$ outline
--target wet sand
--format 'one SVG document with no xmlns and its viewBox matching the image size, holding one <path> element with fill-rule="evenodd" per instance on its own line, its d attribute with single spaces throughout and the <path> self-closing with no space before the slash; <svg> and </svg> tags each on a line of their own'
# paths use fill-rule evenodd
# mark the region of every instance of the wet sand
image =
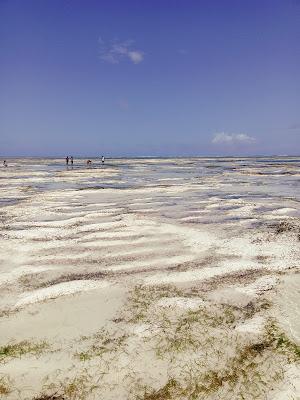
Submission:
<svg viewBox="0 0 300 400">
<path fill-rule="evenodd" d="M 300 257 L 300 158 L 271 158 L 219 159 L 109 159 L 104 166 L 94 161 L 91 168 L 86 167 L 83 160 L 76 160 L 73 168 L 64 166 L 60 160 L 8 159 L 9 168 L 0 168 L 1 203 L 0 208 L 0 396 L 9 400 L 58 399 L 108 399 L 149 400 L 184 399 L 297 399 L 300 395 L 299 261 Z"/>
</svg>

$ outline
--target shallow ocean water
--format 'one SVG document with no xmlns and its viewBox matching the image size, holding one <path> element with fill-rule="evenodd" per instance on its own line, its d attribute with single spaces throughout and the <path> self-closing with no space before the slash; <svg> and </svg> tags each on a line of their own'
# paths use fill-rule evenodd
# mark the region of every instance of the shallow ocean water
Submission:
<svg viewBox="0 0 300 400">
<path fill-rule="evenodd" d="M 179 158 L 165 159 L 161 158 L 115 159 L 107 159 L 103 166 L 99 160 L 94 160 L 92 165 L 88 167 L 85 159 L 75 159 L 74 166 L 66 166 L 64 159 L 18 158 L 8 159 L 8 168 L 0 168 L 0 174 L 1 204 L 10 204 L 27 197 L 26 190 L 43 191 L 67 189 L 105 188 L 116 189 L 131 189 L 147 187 L 177 187 L 184 188 L 192 185 L 195 192 L 199 191 L 202 195 L 215 196 L 228 199 L 251 198 L 274 198 L 287 197 L 300 200 L 300 158 L 288 157 L 254 158 Z"/>
</svg>

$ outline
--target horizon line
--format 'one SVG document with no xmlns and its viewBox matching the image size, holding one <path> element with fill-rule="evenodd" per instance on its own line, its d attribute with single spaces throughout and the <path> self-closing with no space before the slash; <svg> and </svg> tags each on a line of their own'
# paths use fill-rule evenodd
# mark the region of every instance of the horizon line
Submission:
<svg viewBox="0 0 300 400">
<path fill-rule="evenodd" d="M 151 159 L 160 158 L 250 158 L 273 157 L 300 157 L 300 154 L 266 154 L 244 155 L 239 154 L 223 155 L 177 155 L 132 155 L 128 156 L 124 155 L 105 155 L 105 153 L 100 155 L 72 155 L 36 155 L 0 155 L 0 159 L 19 158 L 34 158 L 38 159 L 42 158 L 53 159 L 61 158 L 64 159 L 68 156 L 72 156 L 80 159 L 87 158 L 101 158 L 103 154 L 106 159 L 138 159 L 153 158 Z"/>
</svg>

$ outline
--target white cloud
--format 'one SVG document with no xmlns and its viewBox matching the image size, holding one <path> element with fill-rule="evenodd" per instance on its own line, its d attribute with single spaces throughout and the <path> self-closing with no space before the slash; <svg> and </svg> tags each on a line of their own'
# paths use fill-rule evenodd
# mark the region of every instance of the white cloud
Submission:
<svg viewBox="0 0 300 400">
<path fill-rule="evenodd" d="M 139 51 L 135 51 L 137 50 L 133 51 L 129 51 L 128 53 L 128 56 L 131 60 L 132 62 L 136 64 L 137 64 L 144 60 L 143 59 L 144 57 L 143 52 Z"/>
<path fill-rule="evenodd" d="M 100 37 L 98 41 L 100 49 L 99 48 L 100 55 L 100 59 L 104 61 L 109 63 L 116 64 L 120 63 L 122 60 L 127 59 L 136 64 L 142 62 L 144 58 L 144 53 L 141 51 L 133 48 L 133 41 L 129 40 L 125 41 L 114 40 L 107 43 Z"/>
<path fill-rule="evenodd" d="M 213 138 L 212 141 L 213 144 L 250 144 L 256 142 L 256 139 L 244 133 L 236 134 L 231 134 L 223 132 L 219 132 L 221 133 L 216 133 Z"/>
</svg>

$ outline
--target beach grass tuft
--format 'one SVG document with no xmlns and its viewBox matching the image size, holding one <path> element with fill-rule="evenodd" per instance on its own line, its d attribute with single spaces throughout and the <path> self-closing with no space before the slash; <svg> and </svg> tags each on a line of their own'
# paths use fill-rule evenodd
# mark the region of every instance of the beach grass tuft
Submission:
<svg viewBox="0 0 300 400">
<path fill-rule="evenodd" d="M 46 341 L 37 342 L 33 342 L 26 340 L 24 340 L 16 343 L 11 343 L 0 347 L 0 362 L 6 362 L 13 358 L 17 358 L 27 354 L 36 355 L 40 355 L 50 347 Z"/>
<path fill-rule="evenodd" d="M 171 285 L 151 286 L 137 285 L 130 291 L 128 300 L 124 315 L 120 318 L 130 323 L 135 323 L 139 322 L 146 321 L 148 317 L 148 311 L 151 304 L 161 298 L 179 296 L 183 296 L 183 292 L 179 289 Z"/>
<path fill-rule="evenodd" d="M 67 398 L 62 395 L 57 394 L 57 392 L 53 394 L 42 394 L 38 396 L 33 398 L 33 400 L 67 400 L 65 399 Z"/>
<path fill-rule="evenodd" d="M 2 396 L 6 396 L 11 393 L 12 389 L 11 384 L 12 386 L 12 383 L 8 376 L 4 375 L 2 376 L 0 376 L 0 395 Z"/>
<path fill-rule="evenodd" d="M 189 400 L 218 398 L 219 399 L 227 398 L 240 399 L 248 398 L 249 392 L 254 396 L 250 398 L 263 398 L 270 389 L 283 378 L 283 369 L 279 364 L 269 368 L 272 362 L 276 361 L 274 355 L 264 343 L 259 343 L 254 345 L 241 346 L 236 352 L 235 356 L 230 358 L 226 364 L 222 366 L 216 365 L 216 369 L 206 369 L 202 359 L 192 361 L 188 364 L 182 367 L 180 376 L 169 379 L 167 383 L 160 388 L 156 389 L 145 387 L 136 395 L 135 400 L 179 400 L 184 399 Z"/>
<path fill-rule="evenodd" d="M 267 320 L 264 333 L 255 338 L 241 336 L 234 328 L 241 321 L 251 318 L 257 313 L 269 309 L 270 303 L 265 299 L 260 299 L 248 307 L 240 307 L 204 302 L 197 308 L 187 309 L 176 307 L 178 296 L 185 297 L 185 292 L 172 287 L 158 288 L 147 288 L 139 286 L 132 291 L 127 310 L 129 321 L 136 324 L 147 323 L 151 328 L 151 335 L 147 335 L 143 340 L 149 343 L 157 358 L 171 363 L 176 366 L 168 380 L 161 387 L 143 386 L 140 381 L 131 392 L 133 400 L 194 400 L 202 398 L 213 399 L 231 398 L 236 399 L 245 399 L 249 397 L 249 393 L 253 394 L 253 398 L 264 398 L 271 389 L 280 385 L 283 380 L 286 365 L 300 359 L 300 351 L 299 346 L 292 342 L 277 326 L 275 321 Z M 174 303 L 167 301 L 168 306 L 158 300 L 166 297 L 174 298 Z"/>
<path fill-rule="evenodd" d="M 141 394 L 136 396 L 136 400 L 172 400 L 175 393 L 181 390 L 180 386 L 177 381 L 173 378 L 170 378 L 166 384 L 162 387 L 156 390 L 154 389 L 150 389 L 146 387 L 144 389 L 144 393 Z"/>
<path fill-rule="evenodd" d="M 269 343 L 278 351 L 280 351 L 286 355 L 289 359 L 289 361 L 300 361 L 300 346 L 290 340 L 286 334 L 276 325 L 275 321 L 269 321 L 269 322 L 266 328 L 266 333 Z"/>
<path fill-rule="evenodd" d="M 86 370 L 74 377 L 67 377 L 62 381 L 48 385 L 45 392 L 55 393 L 47 397 L 38 397 L 36 400 L 73 400 L 83 400 L 87 398 L 91 395 L 94 390 L 98 388 L 98 385 L 94 384 L 92 377 Z"/>
<path fill-rule="evenodd" d="M 128 335 L 121 332 L 110 332 L 104 328 L 98 332 L 90 337 L 85 336 L 81 337 L 81 341 L 90 341 L 91 343 L 89 347 L 82 351 L 75 353 L 75 357 L 79 358 L 81 362 L 82 361 L 86 361 L 91 359 L 94 357 L 100 357 L 107 353 L 115 353 L 124 349 Z"/>
</svg>

